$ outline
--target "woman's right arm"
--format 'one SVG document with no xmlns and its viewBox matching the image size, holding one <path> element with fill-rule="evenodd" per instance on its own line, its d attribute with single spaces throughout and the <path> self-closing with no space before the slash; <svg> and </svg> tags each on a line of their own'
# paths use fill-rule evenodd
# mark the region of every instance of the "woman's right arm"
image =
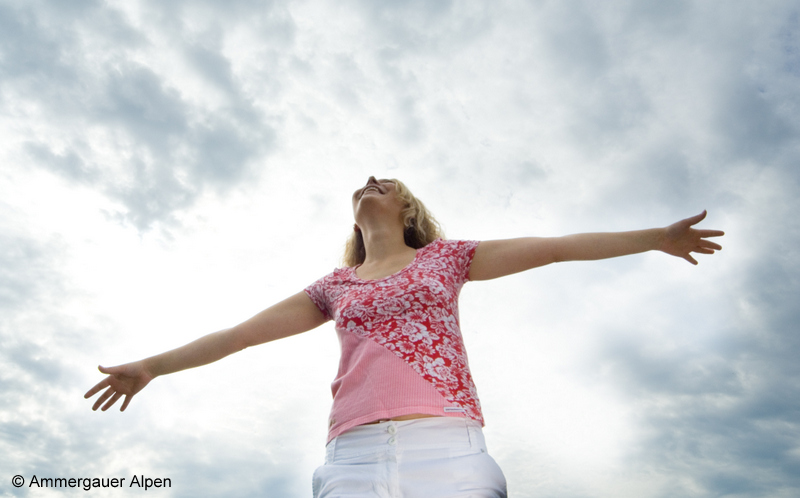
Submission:
<svg viewBox="0 0 800 498">
<path fill-rule="evenodd" d="M 85 398 L 89 398 L 106 388 L 91 409 L 96 410 L 102 405 L 103 412 L 111 407 L 121 396 L 126 396 L 120 411 L 125 410 L 134 395 L 146 386 L 155 377 L 211 363 L 231 354 L 249 347 L 308 331 L 320 325 L 326 321 L 325 317 L 305 292 L 302 291 L 268 308 L 244 322 L 231 328 L 209 334 L 181 347 L 143 360 L 114 367 L 99 367 L 100 371 L 109 375 L 85 394 Z"/>
</svg>

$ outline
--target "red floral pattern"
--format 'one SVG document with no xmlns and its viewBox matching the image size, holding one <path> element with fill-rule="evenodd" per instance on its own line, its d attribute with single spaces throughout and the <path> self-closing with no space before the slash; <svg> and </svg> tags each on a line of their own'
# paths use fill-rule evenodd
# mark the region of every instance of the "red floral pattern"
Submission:
<svg viewBox="0 0 800 498">
<path fill-rule="evenodd" d="M 309 286 L 305 291 L 329 319 L 334 319 L 337 330 L 342 334 L 346 331 L 375 341 L 402 359 L 422 377 L 433 385 L 454 408 L 462 408 L 467 416 L 484 424 L 476 389 L 470 373 L 467 356 L 459 326 L 458 311 L 458 296 L 461 288 L 468 278 L 469 269 L 478 241 L 447 241 L 438 239 L 427 246 L 418 250 L 414 261 L 396 274 L 378 280 L 362 280 L 355 273 L 355 268 L 339 269 Z"/>
</svg>

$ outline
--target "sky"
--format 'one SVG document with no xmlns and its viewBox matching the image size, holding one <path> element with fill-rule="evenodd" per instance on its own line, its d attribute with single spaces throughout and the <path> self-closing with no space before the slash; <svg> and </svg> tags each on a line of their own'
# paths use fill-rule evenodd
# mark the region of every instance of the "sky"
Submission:
<svg viewBox="0 0 800 498">
<path fill-rule="evenodd" d="M 604 261 L 561 263 L 488 282 L 467 283 L 461 293 L 461 325 L 485 416 L 488 449 L 506 473 L 511 497 L 794 497 L 800 495 L 800 223 L 800 6 L 792 0 L 740 1 L 368 1 L 0 0 L 0 496 L 61 496 L 72 491 L 28 487 L 32 477 L 170 478 L 171 488 L 92 490 L 93 496 L 311 496 L 311 474 L 322 461 L 339 345 L 331 323 L 294 337 L 249 349 L 214 364 L 156 379 L 124 411 L 93 412 L 83 394 L 103 377 L 95 368 L 141 359 L 237 323 L 297 292 L 336 267 L 353 223 L 349 196 L 371 176 L 402 179 L 443 224 L 447 238 L 480 240 L 661 227 L 708 209 L 700 228 L 725 229 L 720 253 L 698 256 L 699 266 L 656 252 Z M 20 489 L 10 483 L 17 474 L 26 480 Z"/>
</svg>

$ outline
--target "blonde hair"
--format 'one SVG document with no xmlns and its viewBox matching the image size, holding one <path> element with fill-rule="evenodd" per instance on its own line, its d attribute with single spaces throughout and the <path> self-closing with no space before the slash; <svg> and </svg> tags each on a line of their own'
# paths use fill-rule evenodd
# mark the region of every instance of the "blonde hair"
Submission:
<svg viewBox="0 0 800 498">
<path fill-rule="evenodd" d="M 401 214 L 405 228 L 404 237 L 406 245 L 415 249 L 424 247 L 438 238 L 444 238 L 444 234 L 440 224 L 431 214 L 422 202 L 413 195 L 405 184 L 395 179 L 390 179 L 395 185 L 398 198 L 403 202 L 403 208 Z M 352 267 L 362 264 L 367 256 L 361 232 L 354 230 L 349 237 L 346 243 L 342 262 L 343 266 Z"/>
</svg>

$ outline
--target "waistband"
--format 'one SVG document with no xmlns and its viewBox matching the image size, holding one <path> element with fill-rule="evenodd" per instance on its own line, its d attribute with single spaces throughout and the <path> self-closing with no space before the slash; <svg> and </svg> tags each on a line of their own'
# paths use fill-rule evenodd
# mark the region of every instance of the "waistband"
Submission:
<svg viewBox="0 0 800 498">
<path fill-rule="evenodd" d="M 486 444 L 480 423 L 469 418 L 455 417 L 433 417 L 402 421 L 387 421 L 374 424 L 357 426 L 331 440 L 326 447 L 326 464 L 363 458 L 368 460 L 372 457 L 388 453 L 403 453 L 424 452 L 432 458 L 480 452 L 486 453 Z"/>
</svg>

